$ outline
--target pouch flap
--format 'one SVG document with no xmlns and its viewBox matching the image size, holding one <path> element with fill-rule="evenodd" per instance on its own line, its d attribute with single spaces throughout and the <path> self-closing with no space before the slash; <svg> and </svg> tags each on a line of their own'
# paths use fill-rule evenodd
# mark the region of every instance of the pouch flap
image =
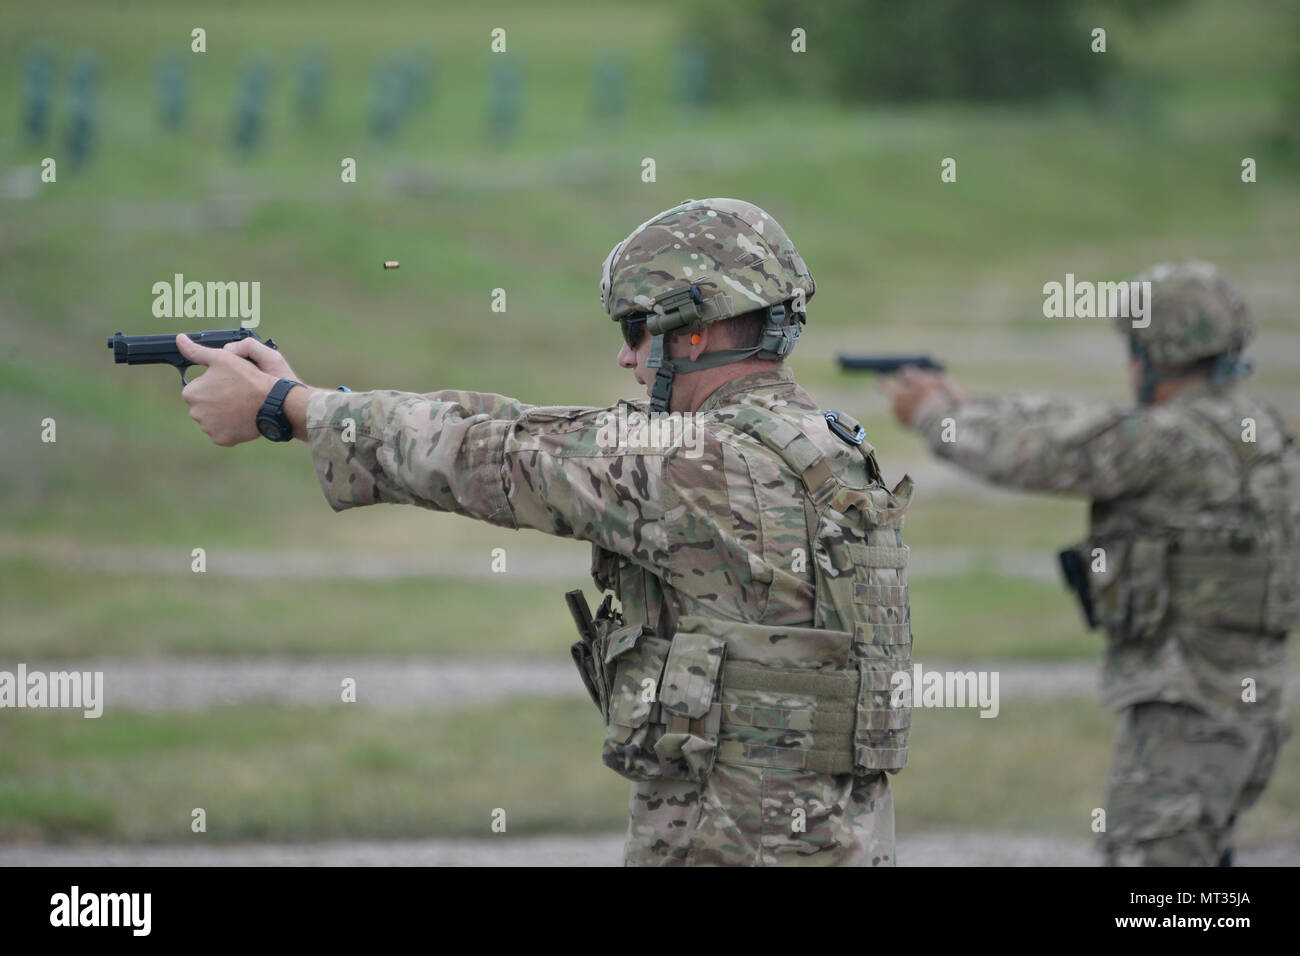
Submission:
<svg viewBox="0 0 1300 956">
<path fill-rule="evenodd" d="M 648 626 L 641 624 L 633 624 L 621 628 L 610 633 L 604 658 L 605 662 L 608 663 L 621 655 L 634 648 L 643 635 L 651 630 Z"/>
<path fill-rule="evenodd" d="M 664 710 L 676 715 L 697 719 L 704 716 L 713 702 L 717 680 L 726 652 L 726 642 L 718 637 L 688 632 L 679 632 L 673 640 L 665 668 L 659 694 L 659 701 Z"/>
</svg>

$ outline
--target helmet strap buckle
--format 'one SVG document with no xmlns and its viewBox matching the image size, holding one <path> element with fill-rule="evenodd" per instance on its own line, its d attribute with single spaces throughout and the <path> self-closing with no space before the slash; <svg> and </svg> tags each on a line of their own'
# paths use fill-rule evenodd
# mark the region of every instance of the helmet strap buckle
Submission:
<svg viewBox="0 0 1300 956">
<path fill-rule="evenodd" d="M 1211 371 L 1211 383 L 1214 388 L 1221 389 L 1236 379 L 1250 374 L 1253 369 L 1251 363 L 1242 358 L 1240 350 L 1222 353 L 1215 357 Z"/>
<path fill-rule="evenodd" d="M 673 362 L 665 360 L 664 351 L 665 336 L 661 333 L 652 337 L 650 354 L 647 360 L 647 367 L 657 369 L 651 392 L 650 410 L 657 412 L 667 412 L 676 370 Z"/>
<path fill-rule="evenodd" d="M 769 353 L 775 357 L 784 357 L 793 352 L 802 329 L 802 322 L 806 321 L 805 314 L 800 312 L 792 313 L 796 321 L 788 322 L 786 308 L 782 302 L 769 307 L 759 352 Z"/>
</svg>

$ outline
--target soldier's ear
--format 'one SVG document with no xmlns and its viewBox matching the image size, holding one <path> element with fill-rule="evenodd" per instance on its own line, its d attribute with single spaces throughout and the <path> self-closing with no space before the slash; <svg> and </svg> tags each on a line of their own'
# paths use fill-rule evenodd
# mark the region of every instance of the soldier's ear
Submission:
<svg viewBox="0 0 1300 956">
<path fill-rule="evenodd" d="M 711 330 L 707 327 L 699 331 L 691 333 L 689 337 L 689 357 L 692 361 L 698 359 L 707 347 L 707 339 Z"/>
</svg>

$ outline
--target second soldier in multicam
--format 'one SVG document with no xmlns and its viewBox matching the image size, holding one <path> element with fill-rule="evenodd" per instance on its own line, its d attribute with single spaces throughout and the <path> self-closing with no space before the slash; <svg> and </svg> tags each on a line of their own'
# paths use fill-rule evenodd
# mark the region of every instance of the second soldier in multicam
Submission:
<svg viewBox="0 0 1300 956">
<path fill-rule="evenodd" d="M 1108 637 L 1102 676 L 1104 702 L 1120 715 L 1106 797 L 1104 854 L 1111 865 L 1211 865 L 1231 863 L 1237 818 L 1258 799 L 1271 776 L 1286 731 L 1282 722 L 1286 638 L 1300 611 L 1300 446 L 1279 413 L 1246 393 L 1238 382 L 1248 369 L 1240 356 L 1254 329 L 1241 295 L 1217 268 L 1195 262 L 1157 267 L 1137 279 L 1152 282 L 1147 325 L 1120 320 L 1129 342 L 1137 405 L 1118 408 L 1023 397 L 969 400 L 948 377 L 909 369 L 899 382 L 886 384 L 899 419 L 919 431 L 934 454 L 998 485 L 1087 496 L 1091 501 L 1091 537 L 1065 556 L 1083 569 L 1082 596 Z"/>
</svg>

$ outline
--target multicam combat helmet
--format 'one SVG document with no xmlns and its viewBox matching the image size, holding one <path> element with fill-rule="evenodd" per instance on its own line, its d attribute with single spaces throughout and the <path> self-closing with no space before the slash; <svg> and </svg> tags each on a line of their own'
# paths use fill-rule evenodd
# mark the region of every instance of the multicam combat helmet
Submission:
<svg viewBox="0 0 1300 956">
<path fill-rule="evenodd" d="M 1135 281 L 1151 281 L 1149 324 L 1139 329 L 1126 320 L 1119 324 L 1120 331 L 1129 338 L 1132 354 L 1142 363 L 1143 377 L 1139 390 L 1139 402 L 1149 403 L 1156 384 L 1163 379 L 1177 377 L 1177 372 L 1169 373 L 1158 370 L 1184 366 L 1202 359 L 1216 358 L 1211 375 L 1215 384 L 1220 385 L 1249 372 L 1249 365 L 1241 360 L 1241 351 L 1253 336 L 1254 330 L 1247 305 L 1235 285 L 1216 267 L 1208 263 L 1190 261 L 1181 263 L 1157 265 L 1136 277 Z"/>
<path fill-rule="evenodd" d="M 751 357 L 775 359 L 792 353 L 806 317 L 805 302 L 814 295 L 815 283 L 805 263 L 777 221 L 755 205 L 735 199 L 717 198 L 684 202 L 649 219 L 611 250 L 603 265 L 600 287 L 602 304 L 614 321 L 643 322 L 653 338 L 648 365 L 657 369 L 650 408 L 666 412 L 674 374 L 724 365 Z M 763 336 L 756 347 L 711 351 L 694 360 L 666 358 L 663 335 L 677 329 L 692 331 L 757 309 L 767 312 Z"/>
</svg>

